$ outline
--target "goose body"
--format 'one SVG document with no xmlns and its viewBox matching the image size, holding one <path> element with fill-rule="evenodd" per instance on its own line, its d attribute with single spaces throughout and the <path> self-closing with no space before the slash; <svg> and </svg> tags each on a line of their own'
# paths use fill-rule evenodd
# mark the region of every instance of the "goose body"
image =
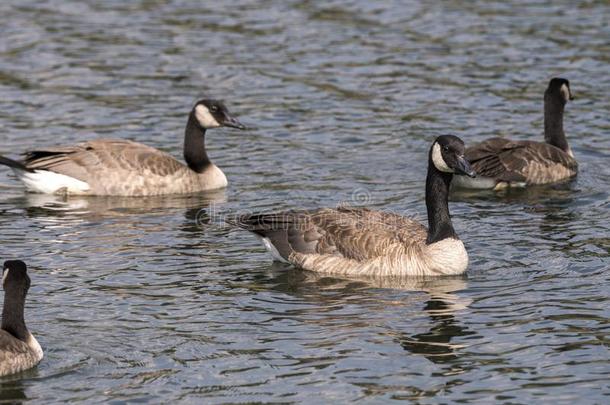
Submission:
<svg viewBox="0 0 610 405">
<path fill-rule="evenodd" d="M 426 203 L 428 210 L 429 229 L 416 221 L 396 214 L 362 208 L 342 207 L 335 209 L 327 208 L 309 211 L 294 211 L 269 214 L 256 214 L 241 216 L 228 222 L 255 233 L 275 259 L 290 263 L 305 270 L 342 275 L 369 276 L 427 276 L 454 275 L 464 273 L 468 265 L 468 256 L 464 245 L 453 229 L 448 209 L 448 189 L 454 172 L 475 175 L 463 156 L 464 147 L 462 141 L 457 137 L 447 135 L 437 138 L 430 151 L 428 174 L 426 184 Z"/>
<path fill-rule="evenodd" d="M 0 163 L 11 167 L 28 191 L 49 194 L 135 196 L 145 196 L 194 193 L 227 187 L 227 179 L 223 172 L 209 160 L 205 148 L 205 129 L 227 126 L 243 129 L 243 125 L 230 115 L 222 103 L 214 100 L 201 100 L 195 106 L 189 116 L 185 132 L 184 155 L 186 164 L 180 162 L 167 153 L 143 144 L 126 140 L 114 139 L 100 139 L 69 146 L 39 149 L 26 152 L 24 160 L 19 162 L 0 156 Z"/>
<path fill-rule="evenodd" d="M 0 376 L 12 374 L 26 370 L 37 365 L 43 357 L 43 350 L 35 338 L 26 328 L 24 318 L 24 308 L 25 300 L 30 283 L 25 264 L 20 261 L 8 261 L 4 263 L 3 276 L 3 286 L 5 294 L 2 316 L 2 327 L 0 331 Z"/>
<path fill-rule="evenodd" d="M 545 92 L 545 142 L 525 141 L 516 141 L 495 137 L 473 145 L 466 149 L 465 156 L 477 173 L 477 178 L 473 179 L 458 175 L 454 178 L 453 183 L 455 187 L 484 189 L 500 189 L 508 187 L 524 187 L 530 185 L 537 185 L 560 182 L 575 176 L 578 170 L 578 165 L 567 142 L 563 128 L 563 116 L 565 104 L 573 99 L 568 80 L 554 77 L 550 82 Z"/>
</svg>

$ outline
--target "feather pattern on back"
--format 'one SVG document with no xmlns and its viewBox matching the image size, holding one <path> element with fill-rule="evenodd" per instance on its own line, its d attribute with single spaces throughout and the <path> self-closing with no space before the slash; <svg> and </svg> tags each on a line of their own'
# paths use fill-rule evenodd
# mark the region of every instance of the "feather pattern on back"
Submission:
<svg viewBox="0 0 610 405">
<path fill-rule="evenodd" d="M 578 167 L 576 160 L 560 149 L 552 145 L 545 143 L 530 141 L 513 141 L 502 138 L 491 138 L 466 149 L 465 156 L 479 176 L 493 178 L 500 182 L 524 182 L 528 184 L 542 184 L 556 182 L 576 175 Z"/>
</svg>

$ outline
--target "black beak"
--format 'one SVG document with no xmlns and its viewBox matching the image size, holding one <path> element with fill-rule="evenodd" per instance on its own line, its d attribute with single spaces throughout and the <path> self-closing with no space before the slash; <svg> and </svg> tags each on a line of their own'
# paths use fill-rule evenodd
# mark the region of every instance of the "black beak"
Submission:
<svg viewBox="0 0 610 405">
<path fill-rule="evenodd" d="M 464 156 L 459 156 L 457 159 L 457 164 L 455 168 L 457 174 L 461 174 L 466 175 L 473 178 L 476 177 L 476 173 L 473 169 L 470 164 L 465 158 Z"/>
<path fill-rule="evenodd" d="M 245 130 L 246 126 L 241 123 L 235 118 L 231 116 L 226 115 L 224 120 L 223 121 L 223 126 L 231 127 L 236 129 Z"/>
</svg>

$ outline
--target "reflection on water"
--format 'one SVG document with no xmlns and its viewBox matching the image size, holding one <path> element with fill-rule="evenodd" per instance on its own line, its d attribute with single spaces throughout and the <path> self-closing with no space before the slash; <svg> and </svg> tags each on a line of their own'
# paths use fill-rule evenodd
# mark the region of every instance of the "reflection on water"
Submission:
<svg viewBox="0 0 610 405">
<path fill-rule="evenodd" d="M 4 403 L 20 404 L 29 399 L 24 391 L 24 386 L 22 382 L 21 383 L 21 378 L 27 377 L 28 375 L 32 375 L 32 371 L 28 371 L 25 373 L 20 373 L 17 375 L 12 377 L 11 380 L 5 377 L 4 381 L 0 382 L 0 401 Z"/>
<path fill-rule="evenodd" d="M 420 311 L 431 319 L 431 325 L 427 331 L 413 334 L 395 331 L 392 333 L 403 348 L 413 354 L 420 355 L 435 363 L 448 363 L 458 358 L 458 352 L 464 345 L 451 343 L 452 339 L 476 334 L 459 324 L 459 312 L 467 309 L 472 301 L 468 298 L 459 296 L 459 292 L 468 286 L 466 277 L 429 278 L 389 277 L 363 277 L 339 278 L 311 272 L 292 269 L 286 265 L 275 263 L 272 278 L 267 282 L 273 284 L 272 289 L 310 301 L 318 305 L 325 302 L 331 303 L 342 301 L 342 297 L 366 294 L 371 295 L 378 293 L 386 298 L 388 289 L 411 292 L 423 292 L 427 295 Z M 394 305 L 402 305 L 401 301 L 397 301 Z"/>
<path fill-rule="evenodd" d="M 425 292 L 427 296 L 421 309 L 423 314 L 428 315 L 431 321 L 431 325 L 427 331 L 413 334 L 393 331 L 398 341 L 403 348 L 413 354 L 421 355 L 435 363 L 445 363 L 453 361 L 458 358 L 457 351 L 465 345 L 451 343 L 453 338 L 476 334 L 459 324 L 459 312 L 466 310 L 471 302 L 470 298 L 460 297 L 459 292 L 467 288 L 467 277 L 428 278 L 388 277 L 371 278 L 363 277 L 338 279 L 310 272 L 290 271 L 283 269 L 283 273 L 275 278 L 279 282 L 274 288 L 295 294 L 295 288 L 304 289 L 307 285 L 313 285 L 318 290 L 340 292 L 342 296 L 351 295 L 360 290 L 379 289 L 390 289 L 415 292 Z M 312 290 L 310 286 L 306 295 L 308 299 L 312 298 Z M 291 289 L 285 286 L 292 285 Z M 323 299 L 323 296 L 315 298 Z"/>
<path fill-rule="evenodd" d="M 143 198 L 114 197 L 110 196 L 102 197 L 92 197 L 62 196 L 26 193 L 22 197 L 18 197 L 8 201 L 18 206 L 24 206 L 34 217 L 43 213 L 60 215 L 64 214 L 73 215 L 81 215 L 89 217 L 96 217 L 130 215 L 139 214 L 162 215 L 170 211 L 185 209 L 190 210 L 212 206 L 226 202 L 226 190 L 218 190 L 194 195 L 158 196 Z"/>
<path fill-rule="evenodd" d="M 432 298 L 426 302 L 424 309 L 429 315 L 434 325 L 428 332 L 413 334 L 414 335 L 402 334 L 398 339 L 401 346 L 406 350 L 414 354 L 422 355 L 432 362 L 441 364 L 455 361 L 459 357 L 458 352 L 464 345 L 450 343 L 452 339 L 475 334 L 475 333 L 460 325 L 454 314 L 453 302 L 450 300 L 444 300 L 440 297 Z"/>
<path fill-rule="evenodd" d="M 205 96 L 223 98 L 251 129 L 240 133 L 218 129 L 206 134 L 209 156 L 228 175 L 228 190 L 204 195 L 143 198 L 68 198 L 26 194 L 9 170 L 0 167 L 0 256 L 27 259 L 33 280 L 26 308 L 27 323 L 45 349 L 45 360 L 32 372 L 1 379 L 0 401 L 68 402 L 291 403 L 384 402 L 395 399 L 421 403 L 513 402 L 606 403 L 610 380 L 607 339 L 610 255 L 610 169 L 608 48 L 610 9 L 604 2 L 543 2 L 491 1 L 451 2 L 263 2 L 259 0 L 224 2 L 71 2 L 0 2 L 0 154 L 15 157 L 23 150 L 105 137 L 131 138 L 181 158 L 185 116 L 194 101 Z M 535 140 L 543 139 L 542 95 L 550 77 L 567 76 L 577 97 L 566 112 L 565 129 L 581 169 L 575 181 L 553 186 L 478 193 L 458 191 L 450 196 L 453 224 L 469 251 L 470 263 L 467 279 L 344 279 L 299 271 L 271 261 L 257 241 L 246 233 L 228 228 L 221 219 L 227 214 L 325 206 L 348 202 L 410 215 L 425 223 L 424 188 L 429 143 L 437 134 L 454 133 L 469 143 L 495 136 Z"/>
</svg>

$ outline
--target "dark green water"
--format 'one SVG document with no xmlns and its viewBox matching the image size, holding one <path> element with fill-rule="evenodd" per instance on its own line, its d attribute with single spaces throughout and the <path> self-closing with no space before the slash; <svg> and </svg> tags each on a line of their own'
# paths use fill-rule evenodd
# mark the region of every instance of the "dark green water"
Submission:
<svg viewBox="0 0 610 405">
<path fill-rule="evenodd" d="M 186 116 L 194 101 L 204 95 L 225 99 L 232 112 L 253 129 L 247 132 L 217 130 L 208 134 L 209 154 L 230 180 L 227 191 L 206 196 L 129 199 L 104 198 L 72 199 L 27 195 L 8 169 L 0 169 L 0 258 L 23 258 L 30 264 L 32 283 L 26 310 L 27 323 L 46 351 L 45 360 L 33 371 L 0 380 L 1 401 L 116 403 L 359 402 L 374 403 L 404 398 L 415 403 L 605 403 L 609 402 L 610 160 L 610 5 L 603 1 L 340 2 L 264 1 L 150 1 L 8 1 L 0 3 L 0 153 L 13 156 L 30 147 L 70 143 L 98 137 L 130 138 L 180 155 Z M 362 281 L 330 278 L 272 264 L 253 236 L 222 226 L 226 213 L 335 205 L 345 201 L 403 213 L 425 221 L 424 190 L 427 148 L 436 135 L 452 132 L 470 143 L 495 135 L 542 140 L 542 94 L 551 76 L 566 76 L 577 99 L 566 108 L 565 128 L 581 169 L 578 180 L 566 185 L 499 194 L 459 194 L 452 197 L 454 225 L 470 252 L 469 276 L 455 279 Z"/>
</svg>

